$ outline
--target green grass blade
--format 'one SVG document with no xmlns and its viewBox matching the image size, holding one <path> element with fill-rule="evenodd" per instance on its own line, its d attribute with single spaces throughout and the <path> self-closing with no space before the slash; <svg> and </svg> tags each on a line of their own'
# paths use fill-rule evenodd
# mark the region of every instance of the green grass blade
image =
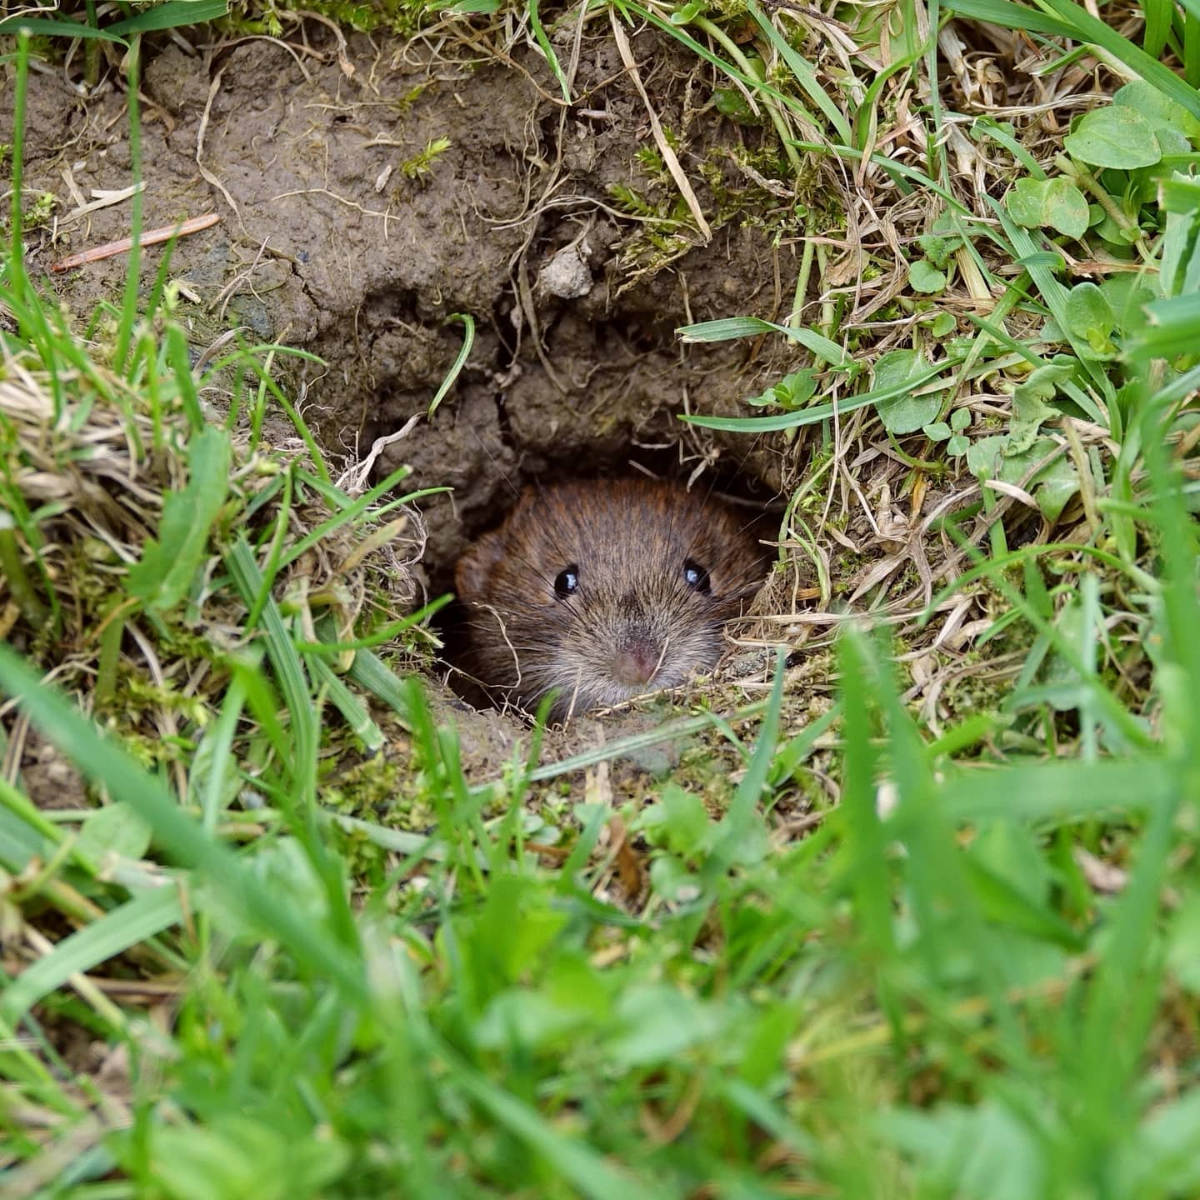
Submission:
<svg viewBox="0 0 1200 1200">
<path fill-rule="evenodd" d="M 1014 3 L 1009 0 L 943 0 L 944 7 L 956 13 L 983 22 L 1013 29 L 1070 39 L 1075 37 L 1075 31 L 1071 24 L 1047 15 L 1040 11 Z"/>
<path fill-rule="evenodd" d="M 854 366 L 854 361 L 840 345 L 807 329 L 780 325 L 753 317 L 727 318 L 678 328 L 676 333 L 685 344 L 717 342 L 774 332 L 782 335 L 805 346 L 818 358 L 839 369 L 847 370 Z"/>
<path fill-rule="evenodd" d="M 365 707 L 346 686 L 341 677 L 336 674 L 329 665 L 319 658 L 314 658 L 311 664 L 314 680 L 326 690 L 330 700 L 342 715 L 350 729 L 368 754 L 378 753 L 387 742 L 378 726 L 371 718 Z"/>
<path fill-rule="evenodd" d="M 730 868 L 746 838 L 767 782 L 778 741 L 785 672 L 786 651 L 781 648 L 777 653 L 772 688 L 763 717 L 755 747 L 746 771 L 721 822 L 719 838 L 704 868 L 704 879 L 711 885 L 715 878 Z"/>
<path fill-rule="evenodd" d="M 949 369 L 964 360 L 962 355 L 949 357 L 912 376 L 903 383 L 865 392 L 834 404 L 823 404 L 802 411 L 758 418 L 727 418 L 681 415 L 678 419 L 704 428 L 747 433 L 762 433 L 802 427 L 822 422 L 836 416 L 843 416 L 855 410 L 905 396 L 943 376 Z"/>
<path fill-rule="evenodd" d="M 293 761 L 288 764 L 297 783 L 297 800 L 309 805 L 315 797 L 317 743 L 318 739 L 316 714 L 313 710 L 302 661 L 293 644 L 278 607 L 273 598 L 268 597 L 263 606 L 263 624 L 265 629 L 267 652 L 275 672 L 291 722 L 295 742 Z M 262 591 L 263 576 L 249 546 L 243 537 L 239 537 L 227 555 L 226 562 L 244 603 L 249 607 L 257 600 Z"/>
<path fill-rule="evenodd" d="M 893 961 L 896 949 L 892 920 L 891 869 L 888 860 L 886 839 L 875 802 L 879 757 L 872 730 L 872 717 L 875 710 L 869 655 L 862 636 L 848 629 L 839 645 L 845 753 L 842 766 L 842 798 L 839 813 L 845 827 L 848 882 L 860 931 L 863 952 L 877 965 L 876 985 L 880 1001 L 899 1044 L 904 1041 L 897 999 L 886 976 L 885 965 Z"/>
<path fill-rule="evenodd" d="M 1186 81 L 1194 87 L 1200 87 L 1200 10 L 1200 5 L 1188 5 L 1184 17 L 1183 47 L 1184 51 L 1184 72 Z"/>
<path fill-rule="evenodd" d="M 539 0 L 527 0 L 527 11 L 534 36 L 546 59 L 552 73 L 560 86 L 564 100 L 569 104 L 571 100 L 569 85 L 540 17 Z"/>
<path fill-rule="evenodd" d="M 361 974 L 336 944 L 313 928 L 311 923 L 279 905 L 269 889 L 243 867 L 226 847 L 208 836 L 196 823 L 184 815 L 162 783 L 144 771 L 127 753 L 105 738 L 63 697 L 48 686 L 9 648 L 0 644 L 0 689 L 21 702 L 35 726 L 95 783 L 105 787 L 114 800 L 127 802 L 152 828 L 156 842 L 180 865 L 200 870 L 222 889 L 242 918 L 285 943 L 306 968 L 318 976 L 329 978 L 349 993 L 363 996 L 365 984 Z"/>
<path fill-rule="evenodd" d="M 142 175 L 140 123 L 139 115 L 140 41 L 135 37 L 126 56 L 126 67 L 129 83 L 128 96 L 130 175 L 135 188 L 131 198 L 129 233 L 132 242 L 127 261 L 125 289 L 121 309 L 114 352 L 114 361 L 118 370 L 125 370 L 139 310 L 140 270 L 142 252 L 140 243 L 144 206 L 144 191 Z"/>
<path fill-rule="evenodd" d="M 149 608 L 164 610 L 176 607 L 188 592 L 206 554 L 212 529 L 226 501 L 232 451 L 229 435 L 223 430 L 211 425 L 195 436 L 190 443 L 188 459 L 189 481 L 181 491 L 165 493 L 157 540 L 151 539 L 145 544 L 141 560 L 130 568 L 127 587 L 130 595 L 138 597 Z"/>
<path fill-rule="evenodd" d="M 430 404 L 428 414 L 431 418 L 443 399 L 453 386 L 465 365 L 473 347 L 475 338 L 475 322 L 472 315 L 464 313 L 457 313 L 450 316 L 446 321 L 460 321 L 464 327 L 464 336 L 463 343 L 455 360 L 446 376 L 443 380 Z M 561 80 L 565 95 L 567 90 L 565 80 Z"/>
<path fill-rule="evenodd" d="M 632 735 L 552 763 L 544 764 L 529 773 L 529 782 L 542 782 L 588 768 L 602 762 L 610 761 L 619 755 L 628 754 L 695 734 L 712 727 L 711 716 L 684 718 L 663 724 L 656 729 Z M 764 703 L 758 702 L 738 710 L 736 716 L 742 719 L 754 717 L 764 712 Z"/>
<path fill-rule="evenodd" d="M 200 791 L 202 823 L 206 833 L 210 835 L 215 833 L 223 805 L 226 782 L 235 768 L 232 746 L 235 733 L 245 702 L 245 688 L 241 673 L 235 673 L 226 694 L 217 720 L 206 732 L 200 749 L 192 765 L 191 785 L 194 792 L 197 782 L 196 769 L 202 762 L 207 772 Z"/>
<path fill-rule="evenodd" d="M 392 671 L 370 650 L 359 649 L 355 653 L 354 661 L 349 672 L 349 679 L 389 706 L 407 728 L 409 720 L 409 709 L 407 695 L 402 679 Z"/>
<path fill-rule="evenodd" d="M 814 70 L 793 48 L 783 37 L 754 0 L 748 0 L 747 9 L 771 44 L 784 60 L 802 88 L 824 114 L 842 141 L 849 144 L 853 139 L 851 128 L 843 113 L 820 84 Z"/>
<path fill-rule="evenodd" d="M 670 1200 L 674 1194 L 655 1186 L 641 1183 L 635 1177 L 612 1166 L 596 1151 L 582 1142 L 557 1132 L 542 1114 L 511 1094 L 499 1088 L 445 1048 L 439 1047 L 433 1051 L 444 1062 L 447 1073 L 504 1127 L 516 1134 L 549 1163 L 588 1200 Z"/>
<path fill-rule="evenodd" d="M 1195 116 L 1200 117 L 1200 94 L 1177 76 L 1168 68 L 1071 0 L 1043 0 L 1055 16 L 1049 16 L 1006 0 L 944 0 L 945 7 L 964 16 L 1009 28 L 1067 38 L 1101 48 L 1157 88 L 1164 95 L 1180 104 Z"/>
<path fill-rule="evenodd" d="M 1143 7 L 1145 18 L 1145 28 L 1143 36 L 1143 48 L 1147 55 L 1155 59 L 1160 59 L 1171 29 L 1175 9 L 1173 0 L 1145 0 Z"/>
<path fill-rule="evenodd" d="M 389 474 L 384 480 L 364 494 L 352 500 L 326 480 L 319 481 L 318 489 L 336 511 L 332 516 L 321 522 L 287 550 L 280 559 L 280 568 L 288 566 L 335 530 L 354 522 L 366 513 L 377 501 L 411 473 L 411 468 L 402 466 Z"/>
<path fill-rule="evenodd" d="M 1102 363 L 1098 362 L 1090 346 L 1075 333 L 1067 312 L 1067 290 L 1046 265 L 1039 263 L 1035 257 L 1042 248 L 1028 230 L 1019 227 L 1012 221 L 1004 207 L 989 196 L 989 202 L 1013 248 L 1015 255 L 1023 261 L 1039 292 L 1100 394 L 1111 404 L 1114 389 Z"/>
<path fill-rule="evenodd" d="M 1107 52 L 1155 87 L 1164 95 L 1178 103 L 1196 117 L 1200 117 L 1200 96 L 1195 87 L 1183 81 L 1168 67 L 1142 50 L 1073 0 L 1042 0 L 1071 29 L 1074 40 L 1087 42 Z"/>
<path fill-rule="evenodd" d="M 786 108 L 801 121 L 811 123 L 811 115 L 795 99 L 779 91 L 768 83 L 750 74 L 715 54 L 706 45 L 694 38 L 684 29 L 661 16 L 657 10 L 624 0 L 622 8 L 648 22 L 686 47 L 700 58 L 739 82 L 753 93 L 760 93 L 766 103 L 767 98 L 775 104 Z"/>
<path fill-rule="evenodd" d="M 23 872 L 34 858 L 44 859 L 53 855 L 58 838 L 51 838 L 40 832 L 37 825 L 29 821 L 26 806 L 32 804 L 24 795 L 6 781 L 0 781 L 0 866 L 13 875 Z"/>
<path fill-rule="evenodd" d="M 72 975 L 85 972 L 180 922 L 184 916 L 177 886 L 170 884 L 139 895 L 57 943 L 53 951 L 30 966 L 0 996 L 0 1018 L 15 1025 L 33 1005 L 67 982 Z"/>
<path fill-rule="evenodd" d="M 0 21 L 0 37 L 15 36 L 25 31 L 34 36 L 66 37 L 108 41 L 124 46 L 129 43 L 112 31 L 112 26 L 101 29 L 74 20 L 68 17 L 52 18 L 12 15 Z"/>
<path fill-rule="evenodd" d="M 109 32 L 125 36 L 206 23 L 228 15 L 228 0 L 167 0 L 165 2 L 105 27 Z"/>
<path fill-rule="evenodd" d="M 405 617 L 388 623 L 366 637 L 341 642 L 333 640 L 334 634 L 332 625 L 318 624 L 317 633 L 323 637 L 329 632 L 330 641 L 295 643 L 297 650 L 304 654 L 335 656 L 350 651 L 369 649 L 385 643 L 394 641 L 405 631 L 424 622 L 453 601 L 450 594 L 438 598 Z"/>
<path fill-rule="evenodd" d="M 1168 760 L 1142 755 L 1124 760 L 1104 760 L 1090 765 L 1070 761 L 957 770 L 947 781 L 944 801 L 948 814 L 958 821 L 972 822 L 1001 817 L 1031 821 L 1049 826 L 1067 824 L 1088 818 L 1107 817 L 1116 821 L 1130 815 L 1153 812 L 1174 801 L 1176 770 Z"/>
</svg>

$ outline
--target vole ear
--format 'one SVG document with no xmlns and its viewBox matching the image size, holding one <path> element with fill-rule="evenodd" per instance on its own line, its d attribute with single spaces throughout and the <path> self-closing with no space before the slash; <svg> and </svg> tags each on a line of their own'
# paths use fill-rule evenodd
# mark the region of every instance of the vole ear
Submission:
<svg viewBox="0 0 1200 1200">
<path fill-rule="evenodd" d="M 506 540 L 502 530 L 497 530 L 485 535 L 472 545 L 458 560 L 455 567 L 455 588 L 459 600 L 469 603 L 477 602 L 487 595 L 489 576 L 505 555 Z"/>
</svg>

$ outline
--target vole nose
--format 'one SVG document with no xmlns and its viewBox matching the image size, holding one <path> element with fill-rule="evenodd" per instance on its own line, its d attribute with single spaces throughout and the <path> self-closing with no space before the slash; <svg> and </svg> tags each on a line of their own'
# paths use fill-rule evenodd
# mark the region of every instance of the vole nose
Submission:
<svg viewBox="0 0 1200 1200">
<path fill-rule="evenodd" d="M 648 637 L 635 637 L 620 647 L 615 654 L 612 667 L 612 674 L 617 681 L 632 686 L 636 686 L 649 682 L 657 669 L 661 655 L 661 649 Z"/>
</svg>

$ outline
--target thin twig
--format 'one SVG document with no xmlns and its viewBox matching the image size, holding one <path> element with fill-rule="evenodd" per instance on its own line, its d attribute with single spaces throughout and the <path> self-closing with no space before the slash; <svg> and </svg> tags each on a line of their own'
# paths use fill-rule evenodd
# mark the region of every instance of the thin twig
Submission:
<svg viewBox="0 0 1200 1200">
<path fill-rule="evenodd" d="M 221 218 L 219 214 L 211 213 L 204 216 L 190 219 L 174 225 L 160 227 L 142 234 L 138 242 L 142 247 L 163 243 L 174 237 L 182 237 L 207 229 L 219 222 Z M 51 264 L 51 271 L 58 273 L 128 252 L 134 245 L 133 238 L 123 238 L 68 257 Z"/>
</svg>

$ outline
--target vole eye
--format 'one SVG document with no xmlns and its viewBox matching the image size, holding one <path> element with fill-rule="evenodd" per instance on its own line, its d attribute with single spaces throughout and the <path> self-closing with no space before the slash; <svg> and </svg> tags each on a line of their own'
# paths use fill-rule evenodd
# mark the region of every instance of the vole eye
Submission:
<svg viewBox="0 0 1200 1200">
<path fill-rule="evenodd" d="M 707 570 L 691 559 L 687 559 L 684 563 L 683 571 L 686 584 L 692 589 L 704 594 L 708 594 L 710 590 L 710 578 Z"/>
<path fill-rule="evenodd" d="M 555 597 L 563 601 L 578 590 L 578 568 L 577 564 L 571 564 L 558 574 L 554 582 Z"/>
</svg>

